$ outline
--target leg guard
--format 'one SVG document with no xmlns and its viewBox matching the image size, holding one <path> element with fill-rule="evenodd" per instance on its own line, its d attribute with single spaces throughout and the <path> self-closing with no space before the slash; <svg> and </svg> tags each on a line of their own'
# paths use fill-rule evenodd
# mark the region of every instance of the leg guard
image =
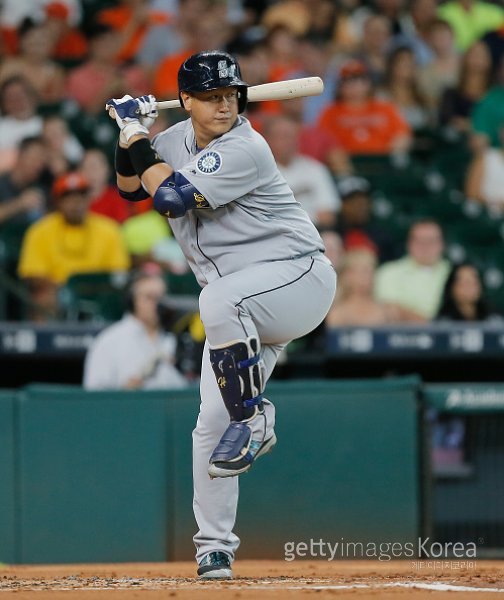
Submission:
<svg viewBox="0 0 504 600">
<path fill-rule="evenodd" d="M 263 369 L 259 353 L 259 342 L 255 337 L 250 337 L 246 340 L 238 340 L 223 346 L 210 348 L 210 360 L 224 402 L 232 421 L 241 422 L 249 419 L 262 410 L 262 394 L 264 387 Z"/>
<path fill-rule="evenodd" d="M 259 354 L 259 343 L 256 338 L 250 337 L 246 340 L 238 340 L 224 346 L 210 348 L 210 359 L 224 403 L 230 416 L 231 422 L 210 457 L 209 477 L 226 477 L 235 476 L 245 472 L 249 469 L 256 458 L 270 451 L 276 442 L 275 432 L 266 440 L 267 423 L 262 394 L 264 386 L 263 366 Z"/>
</svg>

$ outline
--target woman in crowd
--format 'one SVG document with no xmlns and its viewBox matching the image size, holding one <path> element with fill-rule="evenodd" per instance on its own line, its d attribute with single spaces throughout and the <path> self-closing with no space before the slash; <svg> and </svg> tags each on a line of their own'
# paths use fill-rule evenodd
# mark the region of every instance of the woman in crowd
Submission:
<svg viewBox="0 0 504 600">
<path fill-rule="evenodd" d="M 492 79 L 492 66 L 490 53 L 486 45 L 482 42 L 476 42 L 467 50 L 462 59 L 460 74 L 457 86 L 446 90 L 443 94 L 439 111 L 439 120 L 441 125 L 449 126 L 462 133 L 467 133 L 470 129 L 470 116 L 473 107 L 486 93 L 490 87 Z"/>
<path fill-rule="evenodd" d="M 399 47 L 390 53 L 387 62 L 385 77 L 385 83 L 377 96 L 392 102 L 396 105 L 405 119 L 413 130 L 421 129 L 429 125 L 430 115 L 426 99 L 420 91 L 417 79 L 414 51 L 407 47 Z"/>
<path fill-rule="evenodd" d="M 468 262 L 465 262 L 454 266 L 446 281 L 440 308 L 436 318 L 438 320 L 465 321 L 483 321 L 489 319 L 498 317 L 498 314 L 490 308 L 484 296 L 483 287 L 479 273 L 475 266 Z"/>
</svg>

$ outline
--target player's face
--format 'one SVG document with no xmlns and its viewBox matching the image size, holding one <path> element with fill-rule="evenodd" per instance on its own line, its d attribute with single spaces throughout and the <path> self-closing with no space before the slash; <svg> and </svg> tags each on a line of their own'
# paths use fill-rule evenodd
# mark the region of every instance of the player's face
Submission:
<svg viewBox="0 0 504 600">
<path fill-rule="evenodd" d="M 204 147 L 214 139 L 222 135 L 230 130 L 235 122 L 238 114 L 238 90 L 234 87 L 227 87 L 209 91 L 193 93 L 189 94 L 182 92 L 182 97 L 186 109 L 190 113 L 198 144 L 200 147 Z"/>
</svg>

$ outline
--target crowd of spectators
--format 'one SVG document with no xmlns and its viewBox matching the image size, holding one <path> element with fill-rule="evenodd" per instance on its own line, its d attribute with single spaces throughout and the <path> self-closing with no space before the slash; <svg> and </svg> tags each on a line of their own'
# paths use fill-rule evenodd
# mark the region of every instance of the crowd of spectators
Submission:
<svg viewBox="0 0 504 600">
<path fill-rule="evenodd" d="M 431 215 L 412 225 L 400 244 L 373 220 L 373 188 L 359 171 L 358 157 L 390 157 L 391 170 L 408 164 L 426 130 L 445 131 L 472 153 L 470 166 L 459 191 L 494 214 L 502 215 L 504 204 L 504 7 L 488 0 L 340 0 L 234 0 L 2 0 L 0 6 L 0 238 L 10 227 L 26 228 L 21 246 L 8 252 L 16 264 L 4 260 L 2 270 L 25 285 L 34 302 L 24 318 L 60 319 L 59 292 L 73 273 L 125 270 L 155 261 L 165 272 L 182 273 L 188 270 L 166 222 L 154 212 L 150 201 L 129 204 L 118 196 L 111 166 L 118 131 L 103 109 L 107 98 L 154 93 L 161 99 L 177 98 L 176 71 L 188 55 L 204 49 L 226 49 L 239 58 L 243 79 L 252 85 L 296 77 L 321 76 L 325 84 L 324 94 L 310 98 L 249 104 L 246 115 L 268 141 L 281 171 L 325 239 L 328 253 L 340 271 L 340 288 L 327 326 L 465 318 L 483 319 L 496 313 L 483 304 L 469 309 L 457 295 L 483 295 L 483 281 L 474 264 L 449 272 L 452 266 L 444 253 L 443 230 Z M 182 109 L 162 112 L 152 134 L 185 117 Z"/>
</svg>

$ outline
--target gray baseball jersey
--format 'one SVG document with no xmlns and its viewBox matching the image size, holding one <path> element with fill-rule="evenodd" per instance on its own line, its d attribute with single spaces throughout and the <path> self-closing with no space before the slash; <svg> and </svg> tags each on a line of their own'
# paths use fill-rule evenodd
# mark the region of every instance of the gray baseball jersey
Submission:
<svg viewBox="0 0 504 600">
<path fill-rule="evenodd" d="M 276 167 L 270 148 L 262 136 L 254 130 L 246 118 L 239 116 L 235 125 L 229 132 L 214 140 L 204 150 L 197 150 L 191 119 L 172 126 L 154 139 L 153 144 L 158 153 L 172 168 L 180 173 L 204 196 L 211 208 L 190 210 L 183 217 L 169 220 L 171 227 L 199 282 L 203 286 L 219 277 L 241 270 L 252 264 L 295 258 L 324 250 L 323 242 L 314 226 Z"/>
</svg>

